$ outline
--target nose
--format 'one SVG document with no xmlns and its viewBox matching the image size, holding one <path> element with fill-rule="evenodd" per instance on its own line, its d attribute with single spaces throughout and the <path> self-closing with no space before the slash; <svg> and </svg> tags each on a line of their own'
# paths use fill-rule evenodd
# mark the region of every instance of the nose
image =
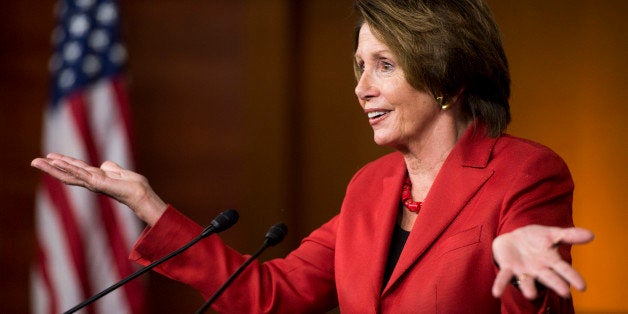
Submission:
<svg viewBox="0 0 628 314">
<path fill-rule="evenodd" d="M 363 72 L 360 77 L 355 88 L 355 93 L 360 101 L 367 101 L 377 96 L 378 90 L 374 84 L 373 80 L 367 72 Z"/>
</svg>

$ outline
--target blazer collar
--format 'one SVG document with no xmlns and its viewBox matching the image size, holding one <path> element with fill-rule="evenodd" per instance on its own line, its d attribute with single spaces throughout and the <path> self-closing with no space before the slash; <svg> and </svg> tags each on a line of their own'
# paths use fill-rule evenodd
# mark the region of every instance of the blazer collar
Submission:
<svg viewBox="0 0 628 314">
<path fill-rule="evenodd" d="M 485 124 L 481 123 L 472 123 L 454 148 L 449 156 L 457 159 L 462 167 L 485 168 L 488 164 L 492 151 L 499 137 L 493 138 L 488 137 L 488 130 Z"/>
<path fill-rule="evenodd" d="M 490 159 L 491 153 L 498 138 L 488 138 L 485 125 L 473 123 L 453 148 L 438 174 L 426 198 L 397 264 L 387 285 L 381 293 L 384 294 L 399 280 L 432 244 L 454 219 L 462 209 L 492 175 L 493 171 L 486 168 Z M 400 187 L 404 178 L 406 169 L 405 168 L 391 177 L 384 178 L 386 184 L 393 184 Z M 398 207 L 399 201 L 394 202 Z"/>
</svg>

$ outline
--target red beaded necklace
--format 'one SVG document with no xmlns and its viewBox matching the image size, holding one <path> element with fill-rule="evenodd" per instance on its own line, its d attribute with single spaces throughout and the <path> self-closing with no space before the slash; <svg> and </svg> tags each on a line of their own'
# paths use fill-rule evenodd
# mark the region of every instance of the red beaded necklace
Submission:
<svg viewBox="0 0 628 314">
<path fill-rule="evenodd" d="M 404 183 L 402 187 L 401 199 L 405 207 L 412 212 L 418 212 L 421 208 L 423 202 L 416 202 L 412 199 L 411 190 L 412 184 L 409 177 L 407 176 Z"/>
</svg>

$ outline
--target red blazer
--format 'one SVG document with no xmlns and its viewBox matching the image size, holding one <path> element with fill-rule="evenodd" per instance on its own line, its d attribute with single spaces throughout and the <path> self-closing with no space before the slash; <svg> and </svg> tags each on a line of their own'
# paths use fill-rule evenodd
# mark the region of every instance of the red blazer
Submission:
<svg viewBox="0 0 628 314">
<path fill-rule="evenodd" d="M 568 169 L 560 157 L 544 146 L 507 135 L 496 138 L 486 138 L 484 128 L 471 126 L 454 148 L 443 165 L 428 194 L 387 286 L 381 287 L 393 229 L 400 204 L 400 192 L 406 169 L 400 153 L 392 153 L 368 164 L 355 175 L 349 184 L 340 213 L 303 240 L 301 246 L 284 258 L 262 263 L 253 263 L 215 303 L 215 310 L 233 313 L 322 313 L 338 305 L 342 313 L 496 313 L 573 312 L 573 303 L 545 290 L 535 302 L 527 301 L 515 287 L 509 287 L 501 299 L 492 298 L 491 289 L 496 273 L 491 250 L 492 241 L 498 235 L 529 224 L 572 226 L 571 212 L 573 183 Z M 246 258 L 228 247 L 216 236 L 212 236 L 157 269 L 162 274 L 193 286 L 208 298 Z M 154 227 L 145 230 L 130 257 L 145 265 L 183 245 L 203 229 L 170 207 Z M 564 258 L 570 261 L 569 247 L 562 251 Z"/>
</svg>

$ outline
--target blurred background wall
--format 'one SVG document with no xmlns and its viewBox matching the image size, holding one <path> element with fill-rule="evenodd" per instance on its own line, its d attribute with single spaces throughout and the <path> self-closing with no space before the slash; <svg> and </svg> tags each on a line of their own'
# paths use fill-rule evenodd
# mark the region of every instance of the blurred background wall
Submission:
<svg viewBox="0 0 628 314">
<path fill-rule="evenodd" d="M 298 245 L 300 239 L 337 212 L 348 180 L 360 166 L 389 150 L 374 146 L 369 128 L 353 95 L 352 54 L 352 31 L 355 21 L 350 0 L 251 0 L 247 1 L 137 0 L 120 3 L 125 40 L 130 57 L 129 72 L 137 171 L 147 176 L 158 194 L 203 225 L 220 211 L 231 207 L 239 210 L 242 220 L 223 236 L 229 244 L 245 253 L 258 249 L 268 225 L 281 220 L 289 224 L 289 240 L 264 254 L 265 259 L 284 254 Z M 511 133 L 538 141 L 554 149 L 568 162 L 576 183 L 574 217 L 577 225 L 594 230 L 597 240 L 586 246 L 574 248 L 575 267 L 585 275 L 589 287 L 585 293 L 573 292 L 577 312 L 628 312 L 627 240 L 628 218 L 623 204 L 628 204 L 628 147 L 626 143 L 628 107 L 627 25 L 628 1 L 619 0 L 488 0 L 502 30 L 511 67 L 513 83 Z M 42 114 L 48 98 L 48 59 L 51 53 L 50 36 L 53 26 L 53 0 L 0 1 L 0 201 L 0 313 L 28 313 L 29 266 L 34 257 L 33 203 L 39 173 L 29 167 L 30 160 L 39 155 Z M 201 297 L 190 288 L 153 274 L 143 279 L 148 282 L 149 313 L 193 312 L 203 303 Z"/>
</svg>

